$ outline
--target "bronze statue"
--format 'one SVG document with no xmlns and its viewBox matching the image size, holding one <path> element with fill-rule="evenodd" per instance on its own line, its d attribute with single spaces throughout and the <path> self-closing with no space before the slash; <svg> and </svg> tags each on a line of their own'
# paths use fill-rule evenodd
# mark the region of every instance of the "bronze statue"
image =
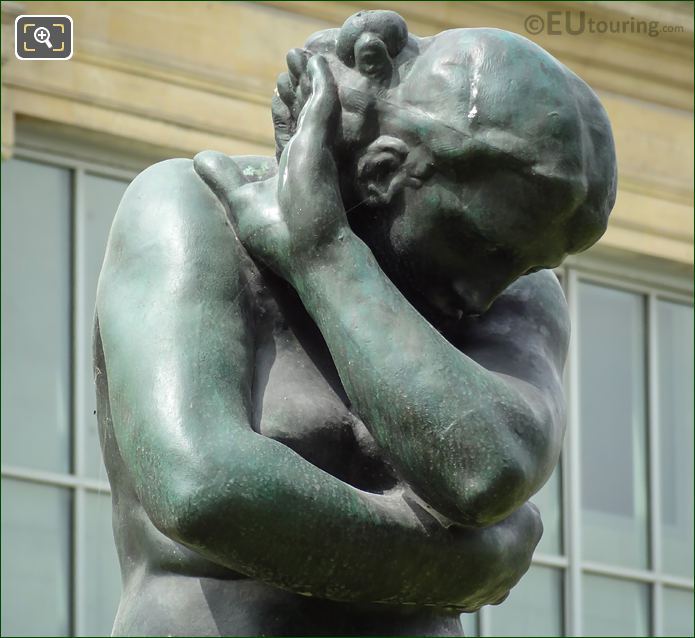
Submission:
<svg viewBox="0 0 695 638">
<path fill-rule="evenodd" d="M 462 635 L 458 613 L 501 602 L 525 572 L 542 531 L 537 510 L 526 501 L 546 482 L 558 460 L 565 426 L 561 378 L 570 330 L 564 296 L 551 268 L 595 243 L 605 230 L 616 189 L 615 155 L 609 121 L 595 93 L 573 73 L 525 37 L 494 29 L 454 29 L 429 38 L 412 37 L 400 15 L 385 10 L 356 13 L 341 28 L 318 33 L 302 48 L 290 52 L 273 101 L 278 159 L 201 153 L 194 160 L 174 159 L 149 167 L 129 186 L 115 218 L 99 283 L 95 329 L 95 368 L 102 447 L 113 492 L 114 531 L 124 578 L 114 635 Z"/>
</svg>

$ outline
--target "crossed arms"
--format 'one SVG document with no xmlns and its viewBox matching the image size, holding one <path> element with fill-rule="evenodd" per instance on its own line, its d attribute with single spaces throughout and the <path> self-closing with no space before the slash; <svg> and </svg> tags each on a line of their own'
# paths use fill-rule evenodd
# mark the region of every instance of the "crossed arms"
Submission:
<svg viewBox="0 0 695 638">
<path fill-rule="evenodd" d="M 530 387 L 533 398 L 555 393 L 554 370 L 563 358 L 546 344 L 565 329 L 554 317 L 519 318 L 514 328 L 522 331 L 511 345 L 498 337 L 495 322 L 479 327 L 476 363 L 450 346 L 383 280 L 379 305 L 390 309 L 376 320 L 360 279 L 346 272 L 331 286 L 319 277 L 307 278 L 302 298 L 310 311 L 317 296 L 324 295 L 323 308 L 335 307 L 336 315 L 318 319 L 349 393 L 391 454 L 405 454 L 403 467 L 428 469 L 423 479 L 414 478 L 416 489 L 432 506 L 442 484 L 450 490 L 440 501 L 454 508 L 494 503 L 485 513 L 492 519 L 507 518 L 487 528 L 444 526 L 406 503 L 401 494 L 377 495 L 360 491 L 311 465 L 283 445 L 251 430 L 251 386 L 254 348 L 250 304 L 241 262 L 243 253 L 216 198 L 194 172 L 191 161 L 175 160 L 150 168 L 131 185 L 117 214 L 100 280 L 97 305 L 108 375 L 116 439 L 143 507 L 159 530 L 217 563 L 298 592 L 340 600 L 429 604 L 470 610 L 501 598 L 525 571 L 541 530 L 536 512 L 528 504 L 516 509 L 551 469 L 560 432 L 543 430 L 545 420 L 523 422 L 523 427 L 538 427 L 533 447 L 515 433 L 515 421 L 486 421 L 501 414 L 476 404 L 494 402 L 508 410 L 515 404 L 501 404 L 491 390 L 520 401 Z M 390 369 L 390 349 L 405 344 L 419 366 L 427 362 L 438 366 L 436 382 L 423 383 L 412 361 Z M 433 448 L 449 441 L 451 452 L 438 458 L 418 444 L 428 462 L 407 457 L 409 447 L 397 444 L 404 438 L 433 440 Z M 479 470 L 490 488 L 475 499 L 455 492 Z M 540 286 L 542 307 L 558 302 L 562 295 L 546 282 Z M 519 485 L 502 514 L 495 503 L 513 478 Z M 542 469 L 510 477 L 503 473 L 509 461 Z M 529 291 L 523 286 L 499 302 L 515 307 Z M 433 411 L 424 423 L 402 417 L 413 409 Z M 504 360 L 516 362 L 491 374 L 479 364 L 503 367 Z M 354 338 L 353 329 L 361 320 L 372 327 L 359 323 L 362 345 Z M 378 382 L 381 402 L 368 399 Z M 525 381 L 517 377 L 522 368 L 533 371 Z M 494 445 L 501 451 L 478 458 Z M 466 366 L 472 370 L 473 381 L 465 381 Z M 371 274 L 385 278 L 374 262 Z"/>
</svg>

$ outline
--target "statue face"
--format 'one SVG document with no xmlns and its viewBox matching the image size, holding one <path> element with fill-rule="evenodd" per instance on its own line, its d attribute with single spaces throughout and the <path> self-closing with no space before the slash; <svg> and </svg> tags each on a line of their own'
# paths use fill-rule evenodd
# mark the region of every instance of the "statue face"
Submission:
<svg viewBox="0 0 695 638">
<path fill-rule="evenodd" d="M 507 286 L 527 272 L 558 265 L 568 253 L 586 249 L 603 234 L 615 192 L 614 153 L 609 123 L 595 95 L 566 69 L 525 39 L 493 30 L 470 29 L 447 32 L 417 46 L 410 41 L 394 62 L 373 37 L 356 40 L 354 61 L 348 66 L 335 56 L 328 55 L 342 105 L 342 120 L 334 140 L 346 208 L 357 208 L 350 223 L 367 207 L 374 222 L 372 232 L 360 221 L 360 233 L 383 263 L 391 263 L 390 276 L 447 315 L 483 313 Z"/>
<path fill-rule="evenodd" d="M 565 257 L 565 227 L 558 222 L 557 207 L 567 200 L 566 193 L 555 192 L 546 184 L 539 184 L 523 174 L 504 157 L 467 156 L 445 159 L 437 158 L 419 137 L 417 124 L 400 115 L 381 117 L 375 141 L 349 152 L 345 148 L 342 154 L 348 169 L 344 192 L 348 208 L 360 203 L 371 211 L 368 222 L 358 222 L 362 227 L 360 233 L 378 257 L 394 266 L 391 274 L 438 313 L 451 317 L 482 314 L 503 290 L 519 277 L 533 271 L 558 265 Z"/>
<path fill-rule="evenodd" d="M 371 228 L 356 229 L 381 261 L 394 265 L 390 276 L 410 290 L 435 311 L 450 317 L 483 313 L 507 286 L 527 272 L 559 264 L 565 256 L 562 231 L 543 221 L 551 218 L 540 208 L 548 203 L 547 193 L 520 176 L 504 158 L 472 156 L 438 159 L 423 139 L 422 115 L 403 105 L 402 96 L 391 93 L 378 81 L 342 64 L 336 57 L 328 56 L 337 83 L 342 107 L 341 125 L 336 134 L 336 158 L 340 166 L 343 195 L 347 209 L 367 207 L 378 218 Z M 444 144 L 457 144 L 454 127 L 440 120 L 439 128 Z"/>
<path fill-rule="evenodd" d="M 553 236 L 553 229 L 544 227 L 541 216 L 536 213 L 532 216 L 522 200 L 514 197 L 518 177 L 503 171 L 492 172 L 478 178 L 474 175 L 468 179 L 458 171 L 435 166 L 433 173 L 419 188 L 408 188 L 404 191 L 399 210 L 393 217 L 388 236 L 390 246 L 413 287 L 438 311 L 450 317 L 482 314 L 503 290 L 520 276 L 539 269 L 558 265 L 566 257 L 560 236 Z"/>
<path fill-rule="evenodd" d="M 495 29 L 454 29 L 430 38 L 408 37 L 406 24 L 389 13 L 368 13 L 354 15 L 342 28 L 316 33 L 306 44 L 307 51 L 326 56 L 337 86 L 342 110 L 341 122 L 335 131 L 334 148 L 343 196 L 351 223 L 401 288 L 413 290 L 432 306 L 449 315 L 481 313 L 515 279 L 527 272 L 559 264 L 568 253 L 577 253 L 593 245 L 605 231 L 616 190 L 615 154 L 610 125 L 598 98 L 589 87 L 545 51 L 521 36 Z"/>
</svg>

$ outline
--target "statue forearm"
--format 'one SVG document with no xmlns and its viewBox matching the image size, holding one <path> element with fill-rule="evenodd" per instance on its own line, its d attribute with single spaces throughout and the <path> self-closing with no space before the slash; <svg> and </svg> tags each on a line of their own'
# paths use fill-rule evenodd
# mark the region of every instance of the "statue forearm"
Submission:
<svg viewBox="0 0 695 638">
<path fill-rule="evenodd" d="M 234 452 L 217 462 L 208 454 L 201 479 L 188 484 L 194 487 L 174 495 L 173 514 L 165 527 L 166 534 L 215 562 L 286 589 L 302 594 L 350 602 L 374 602 L 452 607 L 468 611 L 501 598 L 525 570 L 541 533 L 537 511 L 528 505 L 504 522 L 482 530 L 443 527 L 422 512 L 417 516 L 400 493 L 377 495 L 359 491 L 315 468 L 282 445 L 264 437 L 251 435 L 237 438 Z M 188 476 L 195 479 L 195 471 Z"/>
<path fill-rule="evenodd" d="M 380 269 L 368 248 L 351 233 L 325 249 L 320 256 L 299 269 L 293 281 L 303 302 L 321 330 L 351 401 L 382 449 L 425 501 L 457 522 L 472 525 L 487 524 L 504 518 L 528 498 L 555 445 L 552 409 L 532 387 L 522 389 L 493 374 L 453 347 L 411 306 Z"/>
</svg>

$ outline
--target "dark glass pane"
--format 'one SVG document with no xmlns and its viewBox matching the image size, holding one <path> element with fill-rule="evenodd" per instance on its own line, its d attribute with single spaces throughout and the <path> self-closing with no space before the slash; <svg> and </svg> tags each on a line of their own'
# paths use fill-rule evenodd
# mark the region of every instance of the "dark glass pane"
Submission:
<svg viewBox="0 0 695 638">
<path fill-rule="evenodd" d="M 465 637 L 469 638 L 473 638 L 479 636 L 478 621 L 478 613 L 470 614 L 466 613 L 461 615 L 461 622 L 463 629 L 463 633 Z"/>
<path fill-rule="evenodd" d="M 84 558 L 86 582 L 84 588 L 86 598 L 83 610 L 84 626 L 84 636 L 110 636 L 121 593 L 120 571 L 113 538 L 111 519 L 111 497 L 107 495 L 87 492 L 85 496 L 85 520 L 86 534 L 84 548 Z"/>
<path fill-rule="evenodd" d="M 491 636 L 563 636 L 563 572 L 558 569 L 537 566 L 533 566 L 512 591 L 507 599 L 498 606 L 489 607 Z"/>
<path fill-rule="evenodd" d="M 693 591 L 683 590 L 665 587 L 663 591 L 663 636 L 688 636 L 692 637 L 694 633 L 694 625 L 693 621 L 694 609 L 694 596 Z"/>
<path fill-rule="evenodd" d="M 562 504 L 561 466 L 559 464 L 546 484 L 531 500 L 539 508 L 543 524 L 543 535 L 536 550 L 538 553 L 557 554 L 562 554 Z"/>
<path fill-rule="evenodd" d="M 13 159 L 2 163 L 2 396 L 2 463 L 58 472 L 69 472 L 71 464 L 69 415 L 70 369 L 70 236 L 71 176 L 69 170 L 28 161 Z"/>
<path fill-rule="evenodd" d="M 2 478 L 2 597 L 1 632 L 3 636 L 64 636 L 70 633 L 71 490 Z"/>
<path fill-rule="evenodd" d="M 658 364 L 657 375 L 660 437 L 661 493 L 661 524 L 662 570 L 685 577 L 693 578 L 693 504 L 694 500 L 693 479 L 693 309 L 689 306 L 659 300 L 657 307 L 657 342 Z"/>
<path fill-rule="evenodd" d="M 585 575 L 583 579 L 583 636 L 648 636 L 650 632 L 650 592 L 649 585 L 599 576 Z"/>
<path fill-rule="evenodd" d="M 581 455 L 582 552 L 584 559 L 640 568 L 648 566 L 648 518 L 646 452 L 646 346 L 645 301 L 642 295 L 580 282 L 577 332 L 579 349 L 579 400 Z"/>
</svg>

